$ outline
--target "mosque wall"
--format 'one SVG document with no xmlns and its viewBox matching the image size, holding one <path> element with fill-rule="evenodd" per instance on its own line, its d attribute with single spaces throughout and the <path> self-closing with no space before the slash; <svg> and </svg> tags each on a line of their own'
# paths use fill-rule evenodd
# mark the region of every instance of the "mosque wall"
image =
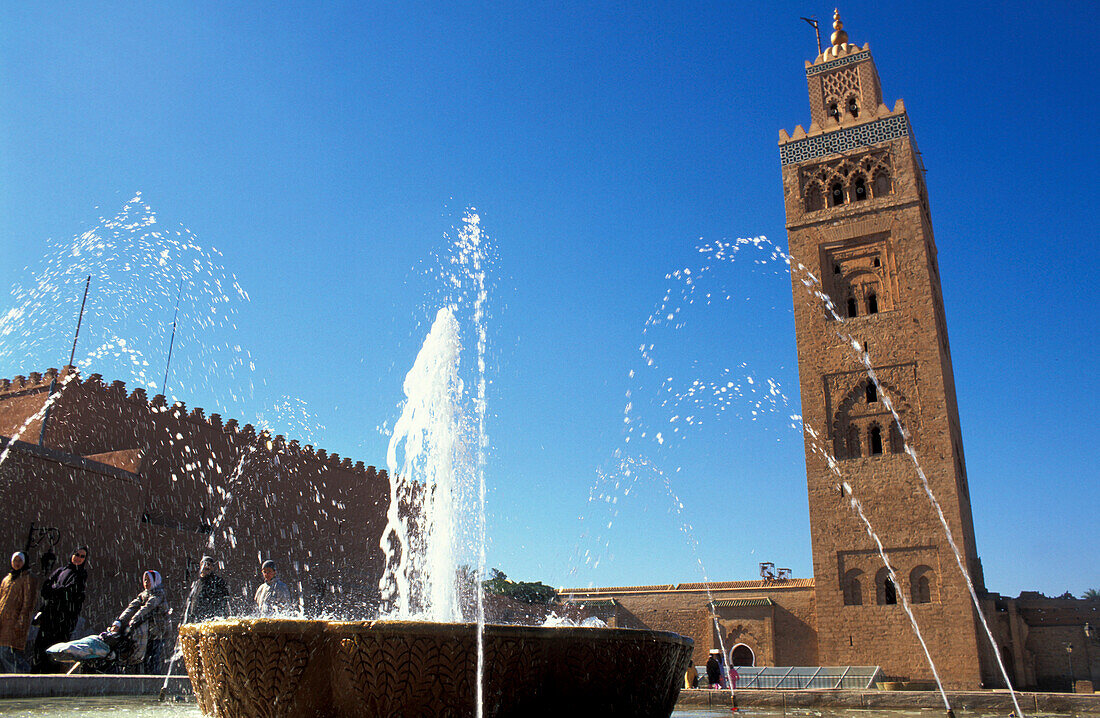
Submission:
<svg viewBox="0 0 1100 718">
<path fill-rule="evenodd" d="M 695 643 L 694 661 L 700 665 L 705 662 L 711 648 L 724 648 L 727 655 L 738 645 L 747 646 L 755 658 L 755 665 L 818 665 L 813 579 L 790 579 L 780 582 L 746 581 L 716 582 L 709 585 L 697 583 L 588 589 L 561 589 L 558 595 L 567 603 L 611 605 L 597 614 L 612 626 L 670 631 L 691 637 Z"/>
</svg>

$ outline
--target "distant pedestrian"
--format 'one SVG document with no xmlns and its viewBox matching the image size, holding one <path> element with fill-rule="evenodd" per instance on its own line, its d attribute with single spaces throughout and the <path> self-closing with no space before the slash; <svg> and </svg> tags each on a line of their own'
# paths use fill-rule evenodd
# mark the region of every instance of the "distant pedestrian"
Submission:
<svg viewBox="0 0 1100 718">
<path fill-rule="evenodd" d="M 719 649 L 710 649 L 709 656 L 706 664 L 707 680 L 711 689 L 720 689 L 722 681 L 722 664 L 720 660 L 721 652 Z"/>
<path fill-rule="evenodd" d="M 278 578 L 274 561 L 268 559 L 262 563 L 261 571 L 264 581 L 256 590 L 255 599 L 259 616 L 269 616 L 286 613 L 292 610 L 293 602 L 293 597 L 287 585 Z"/>
<path fill-rule="evenodd" d="M 191 603 L 187 618 L 188 622 L 200 622 L 217 618 L 223 618 L 230 615 L 229 604 L 229 589 L 224 579 L 215 573 L 216 566 L 214 559 L 210 556 L 204 556 L 200 562 L 199 577 L 196 582 L 191 595 Z"/>
<path fill-rule="evenodd" d="M 39 630 L 34 643 L 34 660 L 32 670 L 37 673 L 52 673 L 60 670 L 60 666 L 46 655 L 46 649 L 54 644 L 68 641 L 76 625 L 85 597 L 88 552 L 87 547 L 81 546 L 74 551 L 68 564 L 53 571 L 41 586 L 42 607 L 35 618 Z"/>
<path fill-rule="evenodd" d="M 693 665 L 689 665 L 685 672 L 684 683 L 683 689 L 693 689 L 697 687 L 698 679 L 698 673 L 696 667 Z"/>
<path fill-rule="evenodd" d="M 147 570 L 142 577 L 143 589 L 112 624 L 109 632 L 125 636 L 133 643 L 131 658 L 132 663 L 142 662 L 144 674 L 156 674 L 161 672 L 161 662 L 163 642 L 170 632 L 169 609 L 160 573 L 154 570 Z"/>
<path fill-rule="evenodd" d="M 37 601 L 36 579 L 27 570 L 25 555 L 21 552 L 17 552 L 11 556 L 11 570 L 0 582 L 0 673 L 19 673 L 19 666 L 22 661 L 22 653 L 26 647 L 31 618 Z"/>
</svg>

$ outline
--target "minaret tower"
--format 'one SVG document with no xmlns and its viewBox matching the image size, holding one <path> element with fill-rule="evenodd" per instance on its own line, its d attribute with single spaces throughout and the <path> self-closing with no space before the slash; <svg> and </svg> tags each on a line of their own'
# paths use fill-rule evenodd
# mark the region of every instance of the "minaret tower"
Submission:
<svg viewBox="0 0 1100 718">
<path fill-rule="evenodd" d="M 816 597 L 820 665 L 881 665 L 886 675 L 919 680 L 933 676 L 901 603 L 902 593 L 911 605 L 941 677 L 948 686 L 977 688 L 981 675 L 977 616 L 960 569 L 936 510 L 925 492 L 900 430 L 883 400 L 887 395 L 898 413 L 978 592 L 984 589 L 975 543 L 951 360 L 923 165 L 902 100 L 892 110 L 883 104 L 879 77 L 868 45 L 850 44 L 837 12 L 830 46 L 805 66 L 812 120 L 808 130 L 781 131 L 779 142 L 790 251 L 803 415 L 807 428 L 806 459 Z M 898 579 L 896 586 L 849 500 L 858 498 L 883 544 Z M 835 306 L 839 320 L 803 284 L 811 275 Z M 882 387 L 872 383 L 852 340 L 867 353 Z M 830 470 L 824 454 L 835 457 L 842 480 Z"/>
</svg>

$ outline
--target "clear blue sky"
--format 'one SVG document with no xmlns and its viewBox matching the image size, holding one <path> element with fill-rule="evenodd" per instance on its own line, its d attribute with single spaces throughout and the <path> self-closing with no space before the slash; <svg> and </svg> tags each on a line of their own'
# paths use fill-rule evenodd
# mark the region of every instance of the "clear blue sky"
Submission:
<svg viewBox="0 0 1100 718">
<path fill-rule="evenodd" d="M 786 246 L 776 131 L 810 121 L 802 62 L 815 54 L 813 32 L 798 16 L 831 17 L 832 6 L 804 3 L 263 3 L 5 3 L 0 22 L 0 314 L 18 303 L 6 290 L 27 282 L 63 246 L 141 193 L 165 232 L 222 252 L 215 260 L 248 292 L 231 321 L 208 330 L 216 349 L 201 349 L 196 318 L 210 311 L 184 303 L 177 359 L 188 405 L 233 407 L 246 421 L 263 414 L 276 428 L 369 463 L 384 465 L 386 438 L 377 428 L 395 417 L 402 382 L 436 307 L 425 273 L 470 205 L 497 247 L 490 335 L 489 561 L 512 576 L 558 584 L 630 584 L 700 580 L 700 559 L 712 579 L 754 578 L 763 559 L 811 576 L 802 440 L 786 416 L 799 413 L 789 278 L 760 251 L 699 280 L 714 302 L 685 309 L 686 329 L 651 333 L 660 367 L 649 371 L 639 354 L 643 325 L 671 285 L 668 272 L 699 266 L 698 244 L 763 235 Z M 1035 588 L 1053 594 L 1100 586 L 1100 484 L 1096 462 L 1097 248 L 1095 32 L 1087 3 L 851 3 L 841 8 L 852 42 L 871 43 L 888 103 L 904 97 L 926 163 L 980 551 L 989 588 L 1008 594 Z M 668 418 L 646 393 L 667 367 L 680 391 L 699 381 L 776 381 L 791 407 L 763 408 L 754 422 L 748 398 L 696 411 L 704 425 L 652 449 L 701 545 L 696 554 L 660 482 L 644 481 L 618 501 L 612 529 L 607 506 L 589 502 L 590 488 L 622 443 L 625 395 L 655 425 Z M 37 340 L 0 336 L 0 375 L 61 365 L 74 309 L 69 298 Z M 149 328 L 126 336 L 159 382 L 174 296 L 168 280 L 131 321 Z M 131 370 L 106 358 L 85 366 L 130 381 Z M 99 295 L 95 318 L 111 317 L 110 297 Z M 598 570 L 577 560 L 577 551 L 601 558 Z M 78 294 L 75 276 L 55 296 Z"/>
</svg>

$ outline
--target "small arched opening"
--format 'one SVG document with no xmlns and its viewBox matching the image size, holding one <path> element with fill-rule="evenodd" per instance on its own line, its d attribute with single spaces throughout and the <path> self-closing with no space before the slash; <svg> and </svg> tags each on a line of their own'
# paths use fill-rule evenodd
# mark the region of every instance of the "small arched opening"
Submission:
<svg viewBox="0 0 1100 718">
<path fill-rule="evenodd" d="M 743 643 L 739 643 L 730 650 L 729 659 L 729 664 L 736 667 L 747 666 L 755 666 L 755 654 L 749 646 Z"/>
<path fill-rule="evenodd" d="M 847 442 L 847 454 L 848 458 L 859 458 L 861 455 L 861 448 L 859 432 L 858 428 L 854 426 L 850 426 L 848 431 Z"/>
<path fill-rule="evenodd" d="M 899 425 L 896 420 L 891 423 L 889 441 L 890 449 L 891 453 L 899 454 L 904 452 L 905 440 Z"/>
<path fill-rule="evenodd" d="M 876 601 L 878 605 L 897 605 L 897 589 L 891 577 L 888 569 L 884 567 L 876 573 Z"/>
<path fill-rule="evenodd" d="M 845 203 L 844 191 L 843 184 L 839 181 L 833 183 L 830 188 L 829 202 L 829 206 L 833 207 L 841 205 Z"/>
<path fill-rule="evenodd" d="M 858 316 L 858 308 L 856 300 L 854 297 L 850 296 L 847 300 L 847 316 L 850 318 L 854 318 Z"/>
<path fill-rule="evenodd" d="M 935 577 L 933 569 L 929 566 L 925 565 L 919 565 L 912 570 L 910 574 L 910 587 L 912 603 L 917 604 L 930 603 L 934 600 L 935 584 Z"/>
<path fill-rule="evenodd" d="M 822 185 L 815 181 L 807 187 L 805 201 L 806 211 L 816 211 L 824 208 L 824 194 Z"/>
<path fill-rule="evenodd" d="M 840 117 L 839 103 L 834 101 L 829 104 L 828 115 L 839 123 Z"/>
<path fill-rule="evenodd" d="M 891 191 L 891 182 L 889 174 L 885 170 L 881 170 L 874 175 L 872 182 L 872 196 L 877 198 L 889 195 Z"/>
<path fill-rule="evenodd" d="M 879 312 L 879 308 L 877 294 L 873 291 L 868 294 L 866 298 L 868 314 L 876 314 Z"/>
<path fill-rule="evenodd" d="M 881 432 L 881 428 L 877 425 L 872 425 L 869 431 L 869 451 L 871 455 L 879 455 L 883 454 L 883 445 Z"/>
<path fill-rule="evenodd" d="M 876 403 L 878 400 L 878 392 L 876 384 L 872 381 L 868 381 L 865 386 L 865 392 L 866 400 L 868 404 Z"/>
<path fill-rule="evenodd" d="M 859 114 L 859 105 L 857 97 L 853 95 L 848 98 L 847 105 L 847 110 L 850 115 L 854 118 L 858 118 Z"/>
<path fill-rule="evenodd" d="M 852 197 L 853 201 L 861 201 L 868 198 L 868 190 L 865 179 L 862 175 L 858 175 L 853 184 L 853 188 Z"/>
<path fill-rule="evenodd" d="M 859 569 L 853 569 L 846 572 L 843 582 L 843 595 L 844 605 L 862 605 L 863 601 L 861 579 L 863 572 Z"/>
</svg>

